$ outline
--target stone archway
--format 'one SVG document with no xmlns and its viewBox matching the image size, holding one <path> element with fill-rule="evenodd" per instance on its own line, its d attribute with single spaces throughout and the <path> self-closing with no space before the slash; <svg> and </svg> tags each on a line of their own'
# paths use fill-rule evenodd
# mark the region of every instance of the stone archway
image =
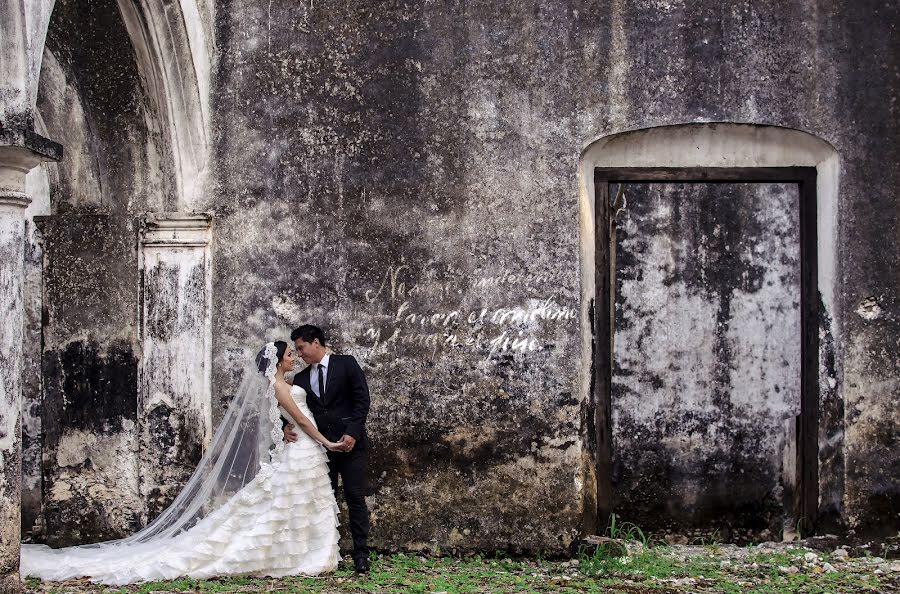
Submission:
<svg viewBox="0 0 900 594">
<path fill-rule="evenodd" d="M 35 122 L 42 119 L 35 111 L 46 38 L 55 4 L 53 0 L 17 0 L 0 7 L 0 36 L 4 41 L 0 51 L 0 169 L 0 243 L 4 252 L 0 301 L 4 311 L 3 326 L 14 330 L 5 334 L 0 349 L 4 370 L 0 424 L 6 429 L 0 439 L 3 475 L 0 479 L 0 522 L 5 536 L 0 549 L 0 591 L 19 590 L 18 565 L 22 450 L 20 409 L 22 392 L 23 255 L 26 209 L 31 201 L 26 183 L 27 173 L 41 162 L 61 158 L 62 147 L 35 133 Z M 138 224 L 146 212 L 167 212 L 162 221 L 172 221 L 174 243 L 179 251 L 198 242 L 192 236 L 178 241 L 186 220 L 189 236 L 199 224 L 206 225 L 203 237 L 208 236 L 208 217 L 191 214 L 203 206 L 209 163 L 210 77 L 214 51 L 212 6 L 205 1 L 185 0 L 162 4 L 137 0 L 114 0 L 128 33 L 143 86 L 161 124 L 156 132 L 169 148 L 164 157 L 170 164 L 174 188 L 169 198 L 136 214 Z M 210 430 L 201 423 L 200 438 Z M 42 214 L 30 208 L 27 215 Z"/>
<path fill-rule="evenodd" d="M 209 134 L 211 114 L 210 99 L 211 69 L 213 61 L 212 14 L 207 13 L 208 3 L 186 0 L 175 3 L 162 3 L 145 0 L 116 0 L 135 51 L 138 65 L 158 111 L 166 124 L 174 164 L 178 201 L 176 206 L 178 211 L 192 211 L 202 207 L 209 174 L 210 144 Z"/>
</svg>

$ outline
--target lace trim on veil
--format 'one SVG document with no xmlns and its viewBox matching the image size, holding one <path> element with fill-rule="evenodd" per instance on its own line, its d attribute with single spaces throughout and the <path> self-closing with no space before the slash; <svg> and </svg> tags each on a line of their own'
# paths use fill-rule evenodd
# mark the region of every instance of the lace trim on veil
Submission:
<svg viewBox="0 0 900 594">
<path fill-rule="evenodd" d="M 271 476 L 271 461 L 281 454 L 285 447 L 281 423 L 281 416 L 278 410 L 277 400 L 275 396 L 275 377 L 278 361 L 277 348 L 274 342 L 270 342 L 265 345 L 264 356 L 268 363 L 265 373 L 269 383 L 265 396 L 269 403 L 268 414 L 271 425 L 270 434 L 274 447 L 270 450 L 269 463 L 261 462 L 259 474 L 265 476 Z"/>
</svg>

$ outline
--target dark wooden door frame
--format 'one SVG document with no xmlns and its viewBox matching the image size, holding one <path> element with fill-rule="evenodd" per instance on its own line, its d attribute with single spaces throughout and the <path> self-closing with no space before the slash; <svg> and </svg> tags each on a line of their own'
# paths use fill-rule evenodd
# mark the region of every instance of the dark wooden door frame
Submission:
<svg viewBox="0 0 900 594">
<path fill-rule="evenodd" d="M 614 322 L 614 298 L 611 291 L 615 272 L 612 267 L 612 243 L 615 224 L 609 192 L 609 183 L 660 183 L 797 183 L 799 187 L 799 210 L 801 342 L 801 409 L 797 430 L 797 463 L 799 482 L 793 510 L 800 523 L 800 530 L 804 535 L 814 533 L 818 506 L 818 434 L 819 308 L 817 266 L 817 248 L 816 169 L 812 167 L 705 168 L 610 168 L 596 167 L 595 172 L 595 294 L 593 316 L 593 390 L 596 440 L 597 506 L 597 530 L 602 533 L 612 512 L 612 418 L 611 397 L 612 345 Z"/>
</svg>

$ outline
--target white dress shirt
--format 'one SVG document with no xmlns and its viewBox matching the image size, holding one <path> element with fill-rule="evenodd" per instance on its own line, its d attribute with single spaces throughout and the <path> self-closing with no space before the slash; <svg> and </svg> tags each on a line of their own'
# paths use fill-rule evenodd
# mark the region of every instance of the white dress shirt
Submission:
<svg viewBox="0 0 900 594">
<path fill-rule="evenodd" d="M 314 394 L 318 394 L 320 398 L 324 398 L 325 393 L 324 390 L 327 386 L 327 377 L 330 354 L 326 353 L 318 364 L 313 364 L 310 376 L 310 384 Z M 318 367 L 322 366 L 323 379 L 326 384 L 321 390 L 319 389 L 318 372 Z"/>
</svg>

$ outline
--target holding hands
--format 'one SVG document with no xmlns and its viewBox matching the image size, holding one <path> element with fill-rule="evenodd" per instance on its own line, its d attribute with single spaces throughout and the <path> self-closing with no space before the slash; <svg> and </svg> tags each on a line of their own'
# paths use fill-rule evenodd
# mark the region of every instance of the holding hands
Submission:
<svg viewBox="0 0 900 594">
<path fill-rule="evenodd" d="M 340 441 L 336 442 L 331 442 L 324 444 L 326 448 L 330 451 L 337 452 L 349 452 L 352 447 L 347 444 L 344 440 L 345 435 Z"/>
<path fill-rule="evenodd" d="M 343 447 L 337 451 L 347 452 L 351 451 L 355 445 L 356 439 L 349 435 L 344 434 L 337 444 Z"/>
<path fill-rule="evenodd" d="M 327 449 L 334 452 L 341 452 L 346 453 L 351 451 L 355 443 L 355 439 L 345 433 L 338 442 L 329 442 L 324 444 Z"/>
</svg>

